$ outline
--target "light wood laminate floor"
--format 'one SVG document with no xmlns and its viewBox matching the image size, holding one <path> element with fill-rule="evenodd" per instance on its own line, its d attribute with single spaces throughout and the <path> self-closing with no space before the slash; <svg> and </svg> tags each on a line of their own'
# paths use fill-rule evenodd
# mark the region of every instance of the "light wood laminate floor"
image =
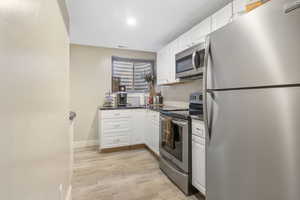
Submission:
<svg viewBox="0 0 300 200">
<path fill-rule="evenodd" d="M 72 195 L 74 200 L 193 200 L 198 198 L 194 197 L 187 197 L 163 174 L 159 168 L 158 161 L 148 151 L 143 149 L 110 153 L 99 153 L 95 147 L 93 148 L 75 149 L 74 162 L 74 171 L 72 184 L 73 188 Z"/>
</svg>

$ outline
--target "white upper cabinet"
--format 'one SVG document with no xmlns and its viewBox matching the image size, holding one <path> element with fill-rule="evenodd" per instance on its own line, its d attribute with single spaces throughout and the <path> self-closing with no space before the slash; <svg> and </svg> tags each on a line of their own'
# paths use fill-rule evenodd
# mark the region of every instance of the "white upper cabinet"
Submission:
<svg viewBox="0 0 300 200">
<path fill-rule="evenodd" d="M 245 13 L 246 11 L 246 6 L 247 0 L 234 0 L 233 3 L 233 13 L 234 17 L 237 17 Z"/>
<path fill-rule="evenodd" d="M 190 32 L 186 32 L 177 39 L 178 44 L 178 48 L 176 49 L 176 53 L 178 53 L 185 50 L 186 49 L 190 47 L 191 41 Z"/>
<path fill-rule="evenodd" d="M 213 15 L 212 16 L 212 31 L 215 31 L 223 27 L 229 23 L 231 22 L 233 15 L 232 9 L 233 11 L 232 3 L 229 3 L 229 4 L 217 12 Z"/>
<path fill-rule="evenodd" d="M 169 67 L 170 65 L 169 74 L 169 81 L 170 83 L 174 83 L 179 82 L 179 79 L 176 79 L 176 59 L 175 57 L 178 52 L 177 53 L 178 49 L 178 40 L 176 40 L 172 42 L 168 45 L 169 47 Z"/>
<path fill-rule="evenodd" d="M 193 46 L 200 43 L 205 42 L 205 37 L 209 34 L 211 33 L 211 17 L 209 17 L 201 22 L 201 23 L 197 25 L 190 31 L 191 33 L 190 37 L 191 37 L 190 41 L 191 41 L 190 45 Z"/>
<path fill-rule="evenodd" d="M 169 56 L 170 58 L 168 46 L 166 46 L 157 53 L 157 84 L 159 85 L 168 83 L 169 79 L 169 72 L 168 67 L 169 69 L 168 60 Z"/>
<path fill-rule="evenodd" d="M 231 22 L 234 18 L 244 13 L 245 13 L 245 6 L 247 0 L 234 0 L 233 3 L 229 3 L 229 4 L 201 22 L 185 33 L 180 36 L 175 40 L 167 45 L 159 51 L 157 53 L 157 84 L 159 85 L 170 84 L 175 83 L 180 81 L 176 79 L 176 63 L 175 56 L 176 54 L 205 41 L 206 36 L 210 34 L 210 33 L 219 29 Z"/>
<path fill-rule="evenodd" d="M 157 55 L 157 83 L 158 85 L 175 83 L 176 82 L 178 82 L 175 77 L 176 76 L 175 67 L 176 62 L 175 61 L 175 56 L 177 52 L 178 46 L 178 41 L 176 40 L 172 42 L 159 51 Z"/>
</svg>

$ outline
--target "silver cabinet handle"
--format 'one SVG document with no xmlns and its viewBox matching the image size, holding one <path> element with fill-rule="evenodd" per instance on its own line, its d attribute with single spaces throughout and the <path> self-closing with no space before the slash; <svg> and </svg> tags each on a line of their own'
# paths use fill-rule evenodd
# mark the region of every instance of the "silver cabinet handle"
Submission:
<svg viewBox="0 0 300 200">
<path fill-rule="evenodd" d="M 206 38 L 205 54 L 204 61 L 204 81 L 203 85 L 204 89 L 203 97 L 204 105 L 204 116 L 205 130 L 208 134 L 210 140 L 211 138 L 211 130 L 208 117 L 208 102 L 207 98 L 208 92 L 207 84 L 208 80 L 208 62 L 210 50 L 210 38 L 208 35 Z"/>
</svg>

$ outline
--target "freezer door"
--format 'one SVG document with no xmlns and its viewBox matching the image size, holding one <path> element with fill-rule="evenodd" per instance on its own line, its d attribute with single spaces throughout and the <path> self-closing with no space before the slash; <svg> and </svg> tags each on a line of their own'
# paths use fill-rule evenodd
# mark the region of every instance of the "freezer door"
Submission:
<svg viewBox="0 0 300 200">
<path fill-rule="evenodd" d="M 292 84 L 300 84 L 300 78 L 300 9 L 295 9 L 285 14 L 285 8 L 296 8 L 292 2 L 287 0 L 273 0 L 251 12 L 234 21 L 225 27 L 211 34 L 211 53 L 209 65 L 210 75 L 209 89 L 215 89 L 232 88 Z"/>
<path fill-rule="evenodd" d="M 299 101 L 300 97 L 300 87 L 291 87 L 289 88 L 280 88 L 214 92 L 214 98 L 211 110 L 212 121 L 211 138 L 207 135 L 206 154 L 207 164 L 206 166 L 207 172 L 206 190 L 207 200 L 299 200 L 300 194 L 300 109 Z"/>
</svg>

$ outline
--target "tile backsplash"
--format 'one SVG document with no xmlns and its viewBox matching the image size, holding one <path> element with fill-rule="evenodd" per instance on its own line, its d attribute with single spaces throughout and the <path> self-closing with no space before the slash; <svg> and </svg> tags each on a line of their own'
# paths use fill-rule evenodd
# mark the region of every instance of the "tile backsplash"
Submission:
<svg viewBox="0 0 300 200">
<path fill-rule="evenodd" d="M 185 102 L 189 102 L 189 98 L 190 94 L 194 92 L 198 92 L 203 90 L 203 80 L 201 79 L 194 81 L 176 85 L 168 86 L 164 86 L 157 89 L 162 92 L 163 98 L 164 96 L 164 101 L 172 101 Z"/>
</svg>

